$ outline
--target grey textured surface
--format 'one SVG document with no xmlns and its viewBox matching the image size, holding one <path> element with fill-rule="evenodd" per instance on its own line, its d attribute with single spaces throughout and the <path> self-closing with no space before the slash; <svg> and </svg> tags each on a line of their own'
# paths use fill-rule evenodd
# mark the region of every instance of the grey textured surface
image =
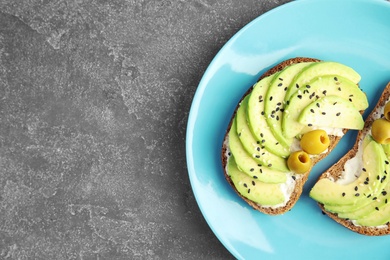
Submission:
<svg viewBox="0 0 390 260">
<path fill-rule="evenodd" d="M 232 257 L 210 230 L 199 210 L 191 190 L 185 162 L 185 136 L 187 119 L 192 99 L 201 76 L 216 53 L 233 34 L 254 18 L 287 1 L 229 0 L 172 0 L 83 1 L 79 0 L 31 0 L 27 1 L 1 0 L 0 8 L 0 259 L 228 259 Z"/>
</svg>

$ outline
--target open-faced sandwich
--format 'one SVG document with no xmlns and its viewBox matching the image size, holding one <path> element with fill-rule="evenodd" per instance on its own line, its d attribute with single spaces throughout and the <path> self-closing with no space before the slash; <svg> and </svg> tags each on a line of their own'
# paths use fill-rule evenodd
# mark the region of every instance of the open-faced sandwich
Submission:
<svg viewBox="0 0 390 260">
<path fill-rule="evenodd" d="M 221 153 L 223 169 L 227 180 L 239 195 L 244 200 L 255 209 L 270 215 L 283 214 L 292 208 L 299 198 L 312 166 L 327 155 L 337 144 L 343 135 L 350 129 L 362 130 L 364 125 L 362 113 L 369 105 L 365 94 L 359 87 L 360 75 L 352 68 L 337 62 L 319 60 L 311 58 L 298 57 L 284 61 L 269 70 L 260 77 L 259 81 L 250 88 L 241 99 L 233 115 L 225 135 Z"/>
<path fill-rule="evenodd" d="M 321 208 L 326 214 L 339 223 L 356 232 L 367 235 L 381 235 L 390 234 L 390 175 L 390 125 L 390 82 L 384 90 L 377 104 L 366 120 L 365 125 L 363 130 L 359 131 L 356 141 L 352 149 L 346 154 L 334 165 L 322 174 L 319 179 L 310 192 L 310 196 L 318 202 Z"/>
</svg>

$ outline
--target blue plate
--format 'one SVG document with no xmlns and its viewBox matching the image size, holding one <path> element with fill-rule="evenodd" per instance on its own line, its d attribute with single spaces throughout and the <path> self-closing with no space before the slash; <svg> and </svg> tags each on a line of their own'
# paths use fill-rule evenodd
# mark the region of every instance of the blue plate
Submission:
<svg viewBox="0 0 390 260">
<path fill-rule="evenodd" d="M 207 222 L 215 234 L 229 251 L 238 259 L 301 259 L 390 259 L 390 236 L 372 237 L 357 234 L 345 228 L 322 214 L 315 202 L 308 197 L 308 192 L 320 173 L 339 159 L 353 145 L 356 134 L 351 132 L 344 137 L 336 150 L 314 168 L 306 185 L 302 196 L 292 211 L 280 216 L 268 216 L 252 209 L 238 197 L 224 179 L 220 158 L 220 151 L 224 134 L 237 103 L 243 94 L 257 79 L 267 69 L 281 61 L 292 57 L 303 56 L 341 62 L 352 67 L 362 75 L 360 86 L 366 92 L 372 109 L 386 83 L 390 81 L 390 2 L 375 0 L 302 0 L 286 4 L 272 10 L 257 18 L 238 32 L 220 51 L 211 63 L 200 82 L 192 104 L 188 122 L 186 144 L 188 170 L 192 188 L 199 206 Z"/>
</svg>

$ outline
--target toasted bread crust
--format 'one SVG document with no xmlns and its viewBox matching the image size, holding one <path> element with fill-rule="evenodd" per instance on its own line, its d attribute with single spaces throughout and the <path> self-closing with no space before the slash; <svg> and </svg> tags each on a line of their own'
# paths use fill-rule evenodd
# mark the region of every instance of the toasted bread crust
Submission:
<svg viewBox="0 0 390 260">
<path fill-rule="evenodd" d="M 226 166 L 228 158 L 226 155 L 227 148 L 228 149 L 226 141 L 232 124 L 232 121 L 239 106 L 239 102 L 233 114 L 230 122 L 226 131 L 221 154 L 221 159 L 225 177 L 228 182 L 239 196 L 254 209 L 269 215 L 279 215 L 284 213 L 290 210 L 295 204 L 298 200 L 302 193 L 303 187 L 307 180 L 310 172 L 304 173 L 301 178 L 298 178 L 295 180 L 296 184 L 288 202 L 284 206 L 275 208 L 269 207 L 264 207 L 250 200 L 243 196 L 238 192 L 227 171 L 226 170 Z M 271 68 L 262 75 L 259 79 L 260 80 L 265 77 L 269 76 L 284 69 L 286 67 L 296 63 L 307 62 L 317 62 L 321 60 L 312 58 L 300 57 L 289 59 L 284 61 Z M 313 159 L 313 165 L 314 165 L 329 154 L 337 144 L 340 141 L 341 137 L 334 136 L 330 136 L 330 145 L 327 152 L 322 154 L 318 156 Z M 241 100 L 253 90 L 253 85 L 244 95 Z M 344 130 L 344 134 L 345 132 L 348 130 Z"/>
<path fill-rule="evenodd" d="M 377 110 L 385 105 L 390 96 L 390 81 L 383 91 L 376 105 L 369 115 L 365 121 L 365 124 L 363 130 L 359 131 L 354 145 L 351 150 L 347 153 L 335 164 L 329 168 L 329 169 L 319 176 L 319 179 L 326 178 L 329 176 L 333 177 L 336 181 L 339 178 L 344 166 L 347 161 L 355 156 L 358 150 L 359 141 L 363 139 L 365 134 L 371 127 L 374 120 L 374 116 Z M 385 235 L 390 234 L 390 223 L 381 228 L 371 227 L 357 226 L 352 223 L 352 221 L 340 218 L 336 214 L 326 211 L 323 204 L 318 203 L 323 212 L 337 222 L 353 231 L 364 235 L 373 236 Z"/>
</svg>

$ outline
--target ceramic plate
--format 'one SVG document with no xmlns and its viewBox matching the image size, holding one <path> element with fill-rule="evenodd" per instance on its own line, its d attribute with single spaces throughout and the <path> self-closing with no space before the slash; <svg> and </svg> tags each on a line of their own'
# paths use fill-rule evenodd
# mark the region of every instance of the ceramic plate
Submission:
<svg viewBox="0 0 390 260">
<path fill-rule="evenodd" d="M 227 249 L 238 259 L 320 259 L 390 259 L 390 236 L 370 237 L 355 233 L 338 224 L 323 214 L 314 201 L 308 197 L 308 192 L 320 173 L 334 163 L 352 146 L 356 133 L 349 132 L 334 151 L 313 169 L 302 196 L 294 208 L 289 212 L 280 216 L 269 216 L 253 210 L 237 196 L 224 179 L 220 158 L 220 151 L 224 134 L 236 105 L 243 94 L 257 79 L 263 72 L 280 61 L 297 56 L 304 56 L 340 62 L 352 67 L 362 75 L 360 86 L 367 94 L 370 106 L 365 115 L 373 108 L 382 90 L 390 79 L 390 3 L 386 1 L 372 0 L 302 0 L 286 4 L 267 12 L 250 23 L 229 40 L 212 61 L 201 80 L 194 98 L 188 120 L 186 146 L 188 170 L 192 188 L 201 211 L 212 230 Z"/>
</svg>

